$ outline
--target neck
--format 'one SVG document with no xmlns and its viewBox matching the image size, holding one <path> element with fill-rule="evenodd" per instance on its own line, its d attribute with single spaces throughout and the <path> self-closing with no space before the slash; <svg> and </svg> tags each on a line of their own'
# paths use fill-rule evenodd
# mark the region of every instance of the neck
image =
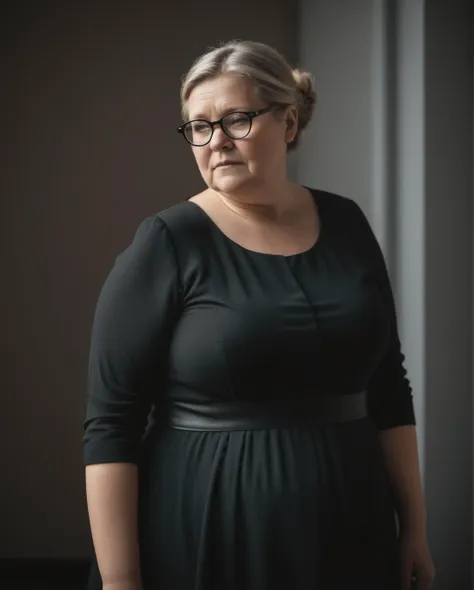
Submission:
<svg viewBox="0 0 474 590">
<path fill-rule="evenodd" d="M 278 221 L 292 216 L 298 207 L 295 197 L 296 186 L 289 182 L 285 182 L 273 187 L 261 187 L 255 195 L 247 191 L 245 195 L 224 193 L 219 191 L 212 191 L 215 195 L 222 203 L 236 214 L 247 219 L 259 219 L 269 221 Z"/>
</svg>

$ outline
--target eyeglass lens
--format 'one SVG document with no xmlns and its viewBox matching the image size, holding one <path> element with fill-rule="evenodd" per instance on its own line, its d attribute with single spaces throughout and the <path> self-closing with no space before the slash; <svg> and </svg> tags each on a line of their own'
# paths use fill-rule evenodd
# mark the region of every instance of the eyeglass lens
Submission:
<svg viewBox="0 0 474 590">
<path fill-rule="evenodd" d="M 251 120 L 247 114 L 243 113 L 231 113 L 222 119 L 222 126 L 226 134 L 233 139 L 242 139 L 250 132 Z M 202 120 L 196 120 L 185 125 L 184 132 L 187 140 L 194 145 L 204 145 L 209 142 L 212 135 L 212 127 L 209 122 Z"/>
</svg>

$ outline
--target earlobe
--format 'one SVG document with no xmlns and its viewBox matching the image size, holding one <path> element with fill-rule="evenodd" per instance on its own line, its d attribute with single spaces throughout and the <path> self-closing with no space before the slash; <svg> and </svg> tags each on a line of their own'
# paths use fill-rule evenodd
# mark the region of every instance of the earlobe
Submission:
<svg viewBox="0 0 474 590">
<path fill-rule="evenodd" d="M 298 123 L 298 115 L 295 108 L 289 108 L 286 115 L 286 128 L 287 126 L 286 135 L 287 143 L 291 143 L 295 138 L 297 133 Z"/>
<path fill-rule="evenodd" d="M 288 118 L 287 119 L 287 134 L 286 132 L 287 139 L 287 143 L 290 143 L 294 141 L 297 131 L 297 119 L 289 114 Z"/>
</svg>

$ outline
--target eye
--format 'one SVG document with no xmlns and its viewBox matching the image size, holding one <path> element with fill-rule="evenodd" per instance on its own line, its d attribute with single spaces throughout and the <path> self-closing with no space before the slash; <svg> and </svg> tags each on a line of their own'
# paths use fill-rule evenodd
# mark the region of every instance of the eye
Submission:
<svg viewBox="0 0 474 590">
<path fill-rule="evenodd" d="M 248 125 L 249 120 L 247 116 L 240 113 L 230 114 L 227 118 L 226 116 L 225 124 L 229 126 L 235 127 L 246 126 Z"/>
<path fill-rule="evenodd" d="M 192 132 L 195 133 L 205 133 L 209 132 L 209 126 L 206 122 L 202 121 L 196 121 L 191 124 Z"/>
</svg>

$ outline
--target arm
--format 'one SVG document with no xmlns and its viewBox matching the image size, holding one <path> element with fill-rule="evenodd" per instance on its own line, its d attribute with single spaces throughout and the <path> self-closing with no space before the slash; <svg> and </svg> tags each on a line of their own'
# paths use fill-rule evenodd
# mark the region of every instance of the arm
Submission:
<svg viewBox="0 0 474 590">
<path fill-rule="evenodd" d="M 385 353 L 371 380 L 369 387 L 369 407 L 373 418 L 379 430 L 379 438 L 383 454 L 394 492 L 397 512 L 401 530 L 420 533 L 425 531 L 426 519 L 426 511 L 420 472 L 415 418 L 411 388 L 404 365 L 405 358 L 401 351 L 394 300 L 389 278 L 382 253 L 378 248 L 380 290 L 385 300 L 390 321 L 390 339 Z"/>
<path fill-rule="evenodd" d="M 402 590 L 410 590 L 413 586 L 413 574 L 417 581 L 416 587 L 420 590 L 429 590 L 432 586 L 435 576 L 435 566 L 429 549 L 426 531 L 426 510 L 420 475 L 416 434 L 415 426 L 400 426 L 384 430 L 380 434 L 380 440 L 385 460 L 395 493 L 397 505 L 396 507 L 399 518 L 400 530 L 399 540 Z"/>
<path fill-rule="evenodd" d="M 135 589 L 140 587 L 140 573 L 137 522 L 137 505 L 138 487 L 137 468 L 135 464 L 115 463 L 107 464 L 87 465 L 86 470 L 86 488 L 87 502 L 93 542 L 104 587 L 115 587 Z"/>
<path fill-rule="evenodd" d="M 379 435 L 384 456 L 395 493 L 397 504 L 396 508 L 399 518 L 402 534 L 406 533 L 418 535 L 424 535 L 426 531 L 426 509 L 420 474 L 416 430 L 414 426 L 401 426 L 381 431 Z"/>
<path fill-rule="evenodd" d="M 395 494 L 397 503 L 396 507 L 402 527 L 415 530 L 424 530 L 426 519 L 426 512 L 422 489 L 419 464 L 412 391 L 404 364 L 405 358 L 401 351 L 394 298 L 384 257 L 376 238 L 362 210 L 354 203 L 357 216 L 361 224 L 360 238 L 363 242 L 364 254 L 374 265 L 379 291 L 383 301 L 389 323 L 389 338 L 384 352 L 368 386 L 369 404 L 369 411 L 379 431 L 380 442 Z"/>
<path fill-rule="evenodd" d="M 429 590 L 434 579 L 435 570 L 428 546 L 426 534 L 426 510 L 420 473 L 412 392 L 404 365 L 405 356 L 401 353 L 394 298 L 383 254 L 367 220 L 361 210 L 357 208 L 362 224 L 361 238 L 367 247 L 365 253 L 374 264 L 380 294 L 385 305 L 390 331 L 386 347 L 368 385 L 368 396 L 369 412 L 379 432 L 379 440 L 395 498 L 395 508 L 399 517 L 400 531 L 400 558 L 402 589 L 409 590 L 412 586 L 412 575 L 416 573 L 419 590 Z"/>
<path fill-rule="evenodd" d="M 103 287 L 97 304 L 93 324 L 89 359 L 87 416 L 84 425 L 84 460 L 86 467 L 86 494 L 92 537 L 100 573 L 105 587 L 125 589 L 139 587 L 138 488 L 137 466 L 140 460 L 141 441 L 154 398 L 166 373 L 166 362 L 171 334 L 175 319 L 179 292 L 176 263 L 167 228 L 159 218 L 151 217 L 141 224 L 130 247 L 119 255 Z"/>
</svg>

